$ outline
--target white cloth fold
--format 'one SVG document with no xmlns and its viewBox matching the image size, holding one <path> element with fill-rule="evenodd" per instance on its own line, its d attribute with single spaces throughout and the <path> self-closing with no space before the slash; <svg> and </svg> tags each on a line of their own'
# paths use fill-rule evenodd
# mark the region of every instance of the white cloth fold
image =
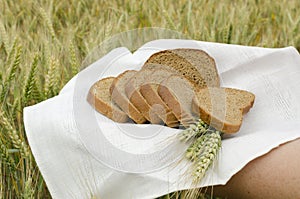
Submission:
<svg viewBox="0 0 300 199">
<path fill-rule="evenodd" d="M 85 100 L 87 92 L 92 84 L 102 77 L 115 76 L 128 69 L 139 69 L 151 54 L 163 49 L 182 48 L 193 48 L 205 50 L 215 59 L 221 79 L 221 86 L 231 87 L 243 89 L 253 92 L 257 97 L 253 108 L 244 118 L 243 125 L 238 133 L 223 140 L 221 151 L 218 158 L 203 180 L 198 186 L 225 184 L 230 178 L 252 160 L 268 152 L 279 145 L 300 137 L 300 56 L 296 49 L 292 47 L 275 49 L 222 44 L 189 40 L 168 40 L 156 40 L 145 44 L 133 54 L 125 48 L 118 48 L 112 51 L 82 71 L 67 83 L 58 96 L 24 109 L 24 121 L 26 132 L 30 146 L 39 168 L 45 180 L 53 198 L 89 198 L 93 196 L 97 198 L 154 198 L 178 190 L 192 188 L 187 175 L 188 161 L 179 161 L 176 157 L 186 148 L 171 138 L 181 130 L 152 125 L 116 124 L 95 111 Z M 172 148 L 164 148 L 167 142 L 175 142 Z"/>
</svg>

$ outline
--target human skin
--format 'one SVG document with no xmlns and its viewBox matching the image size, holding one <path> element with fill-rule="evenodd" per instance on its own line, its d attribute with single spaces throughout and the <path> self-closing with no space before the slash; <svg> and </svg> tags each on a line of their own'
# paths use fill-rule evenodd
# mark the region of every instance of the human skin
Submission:
<svg viewBox="0 0 300 199">
<path fill-rule="evenodd" d="M 232 177 L 226 185 L 222 186 L 213 186 L 213 195 L 223 198 L 233 199 L 237 198 L 250 199 L 268 198 L 277 199 L 288 198 L 300 198 L 300 138 L 282 145 L 274 149 L 265 155 L 254 160 L 247 164 L 242 170 Z"/>
</svg>

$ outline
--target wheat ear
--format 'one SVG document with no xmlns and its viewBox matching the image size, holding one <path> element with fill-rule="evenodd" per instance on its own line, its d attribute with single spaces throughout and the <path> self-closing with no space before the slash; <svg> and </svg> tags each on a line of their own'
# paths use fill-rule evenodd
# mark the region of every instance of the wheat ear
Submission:
<svg viewBox="0 0 300 199">
<path fill-rule="evenodd" d="M 56 35 L 54 30 L 52 21 L 49 16 L 47 12 L 46 12 L 44 8 L 40 7 L 37 8 L 37 9 L 39 12 L 43 20 L 44 20 L 47 27 L 51 35 L 53 41 L 54 40 L 56 39 Z"/>
<path fill-rule="evenodd" d="M 39 56 L 36 54 L 34 57 L 29 73 L 27 77 L 28 77 L 23 91 L 23 96 L 24 104 L 27 105 L 28 101 L 35 98 L 36 97 L 32 95 L 36 92 L 35 91 L 37 86 L 36 85 L 36 72 Z"/>
<path fill-rule="evenodd" d="M 193 161 L 193 166 L 195 169 L 193 173 L 194 178 L 193 181 L 198 182 L 202 179 L 209 167 L 215 159 L 221 147 L 221 133 L 213 128 L 212 128 L 207 124 L 200 119 L 196 124 L 191 124 L 189 128 L 186 129 L 179 134 L 179 140 L 187 142 L 192 140 L 192 142 L 186 151 L 186 157 L 192 161 Z"/>
<path fill-rule="evenodd" d="M 221 147 L 221 135 L 219 131 L 210 131 L 204 135 L 206 139 L 204 139 L 204 142 L 200 143 L 199 141 L 198 145 L 201 146 L 195 152 L 192 156 L 194 160 L 195 168 L 195 170 L 193 174 L 194 176 L 194 181 L 199 182 L 204 176 L 206 172 L 217 156 L 219 151 Z"/>
<path fill-rule="evenodd" d="M 31 159 L 30 151 L 28 145 L 22 140 L 21 139 L 18 134 L 16 129 L 13 127 L 5 116 L 1 110 L 0 113 L 0 117 L 2 118 L 1 122 L 4 127 L 7 131 L 7 133 L 10 138 L 12 143 L 15 148 L 20 150 L 21 156 L 25 159 Z"/>
<path fill-rule="evenodd" d="M 22 46 L 18 46 L 16 52 L 15 58 L 13 63 L 10 69 L 9 74 L 4 83 L 2 91 L 0 95 L 0 102 L 3 102 L 5 100 L 6 96 L 7 95 L 9 91 L 10 85 L 12 81 L 15 77 L 16 76 L 16 72 L 20 63 L 20 60 L 22 52 Z"/>
<path fill-rule="evenodd" d="M 9 39 L 5 28 L 3 23 L 2 22 L 1 20 L 0 23 L 0 35 L 2 39 L 2 41 L 4 45 L 5 50 L 8 54 L 9 50 Z"/>
<path fill-rule="evenodd" d="M 53 56 L 51 56 L 48 62 L 49 64 L 48 72 L 47 73 L 45 79 L 45 86 L 44 91 L 46 98 L 51 97 L 56 94 L 57 90 L 58 90 L 57 86 L 58 76 L 58 67 L 59 63 L 57 59 Z"/>
<path fill-rule="evenodd" d="M 6 148 L 5 144 L 2 143 L 1 138 L 0 141 L 0 151 L 1 163 L 3 163 L 7 165 L 10 171 L 11 172 L 12 172 L 16 169 L 16 165 L 14 159 L 10 156 L 7 148 Z"/>
<path fill-rule="evenodd" d="M 199 119 L 195 124 L 191 124 L 188 128 L 184 130 L 178 135 L 180 140 L 186 142 L 196 137 L 200 136 L 205 133 L 208 129 L 209 126 L 206 123 Z"/>
<path fill-rule="evenodd" d="M 32 178 L 30 175 L 26 180 L 24 189 L 23 198 L 26 199 L 32 199 L 34 195 L 34 189 L 32 183 Z"/>
<path fill-rule="evenodd" d="M 76 75 L 78 72 L 79 63 L 77 58 L 76 53 L 75 47 L 73 43 L 74 42 L 70 42 L 69 50 L 71 59 L 71 64 L 72 76 Z"/>
</svg>

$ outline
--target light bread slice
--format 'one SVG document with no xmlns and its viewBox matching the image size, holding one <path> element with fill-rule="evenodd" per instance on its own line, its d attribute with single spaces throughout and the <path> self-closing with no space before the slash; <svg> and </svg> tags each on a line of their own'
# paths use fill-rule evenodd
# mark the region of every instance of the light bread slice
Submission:
<svg viewBox="0 0 300 199">
<path fill-rule="evenodd" d="M 198 87 L 197 85 L 192 83 L 185 78 L 181 76 L 176 75 L 172 75 L 162 82 L 158 87 L 158 93 L 163 100 L 166 104 L 173 112 L 174 114 L 183 126 L 187 127 L 191 124 L 196 122 L 197 118 L 193 115 L 191 107 L 192 103 L 192 100 Z"/>
<path fill-rule="evenodd" d="M 123 123 L 128 121 L 129 119 L 127 115 L 112 101 L 110 92 L 109 91 L 111 85 L 115 78 L 113 77 L 107 77 L 96 82 L 90 89 L 88 95 L 87 100 L 97 111 L 116 122 L 120 122 Z"/>
<path fill-rule="evenodd" d="M 198 91 L 193 99 L 192 108 L 195 113 L 199 113 L 200 118 L 205 122 L 220 131 L 227 133 L 233 133 L 238 132 L 242 124 L 243 115 L 248 112 L 253 105 L 255 99 L 255 95 L 247 91 L 230 88 L 218 88 L 205 88 Z"/>
<path fill-rule="evenodd" d="M 159 84 L 169 77 L 175 74 L 174 73 L 174 72 L 165 69 L 165 66 L 164 69 L 157 69 L 155 70 L 146 78 L 145 83 L 140 86 L 140 91 L 142 95 L 147 101 L 151 106 L 154 111 L 161 117 L 166 125 L 170 127 L 175 127 L 179 126 L 179 122 L 178 120 L 172 111 L 161 98 L 158 94 L 158 90 Z"/>
<path fill-rule="evenodd" d="M 137 72 L 138 71 L 131 70 L 127 70 L 114 79 L 110 88 L 110 91 L 112 99 L 133 121 L 139 124 L 141 124 L 147 122 L 145 118 L 141 113 L 129 100 L 125 93 L 125 86 L 128 80 L 132 78 Z"/>
<path fill-rule="evenodd" d="M 155 124 L 162 124 L 163 122 L 161 118 L 154 112 L 156 111 L 151 111 L 151 107 L 145 99 L 141 94 L 139 90 L 140 86 L 145 82 L 146 77 L 148 77 L 153 71 L 153 69 L 145 69 L 139 71 L 129 79 L 125 85 L 125 92 L 130 101 L 143 115 L 150 123 Z"/>
<path fill-rule="evenodd" d="M 217 70 L 216 64 L 213 58 L 204 51 L 196 49 L 187 49 L 181 48 L 183 49 L 179 49 L 167 50 L 161 51 L 154 54 L 146 61 L 146 64 L 151 63 L 159 64 L 167 67 L 175 69 L 178 73 L 184 76 L 192 82 L 196 83 L 200 87 L 210 86 L 211 87 L 220 87 L 220 81 Z"/>
</svg>

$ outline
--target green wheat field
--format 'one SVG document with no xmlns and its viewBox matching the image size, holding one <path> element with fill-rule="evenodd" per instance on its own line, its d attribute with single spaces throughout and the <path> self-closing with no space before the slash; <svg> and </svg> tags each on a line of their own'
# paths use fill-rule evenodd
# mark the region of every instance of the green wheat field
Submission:
<svg viewBox="0 0 300 199">
<path fill-rule="evenodd" d="M 121 32 L 146 27 L 160 27 L 177 31 L 192 39 L 215 42 L 265 47 L 280 47 L 293 46 L 300 50 L 300 0 L 283 0 L 279 1 L 267 0 L 225 0 L 221 1 L 215 0 L 179 0 L 175 1 L 159 0 L 150 1 L 126 0 L 95 1 L 85 0 L 0 0 L 0 100 L 1 104 L 0 115 L 0 198 L 51 198 L 45 183 L 32 155 L 26 136 L 23 123 L 23 107 L 35 104 L 57 95 L 61 88 L 80 70 L 82 62 L 89 53 L 103 41 L 111 36 Z M 183 194 L 174 193 L 163 198 L 184 198 Z"/>
</svg>

